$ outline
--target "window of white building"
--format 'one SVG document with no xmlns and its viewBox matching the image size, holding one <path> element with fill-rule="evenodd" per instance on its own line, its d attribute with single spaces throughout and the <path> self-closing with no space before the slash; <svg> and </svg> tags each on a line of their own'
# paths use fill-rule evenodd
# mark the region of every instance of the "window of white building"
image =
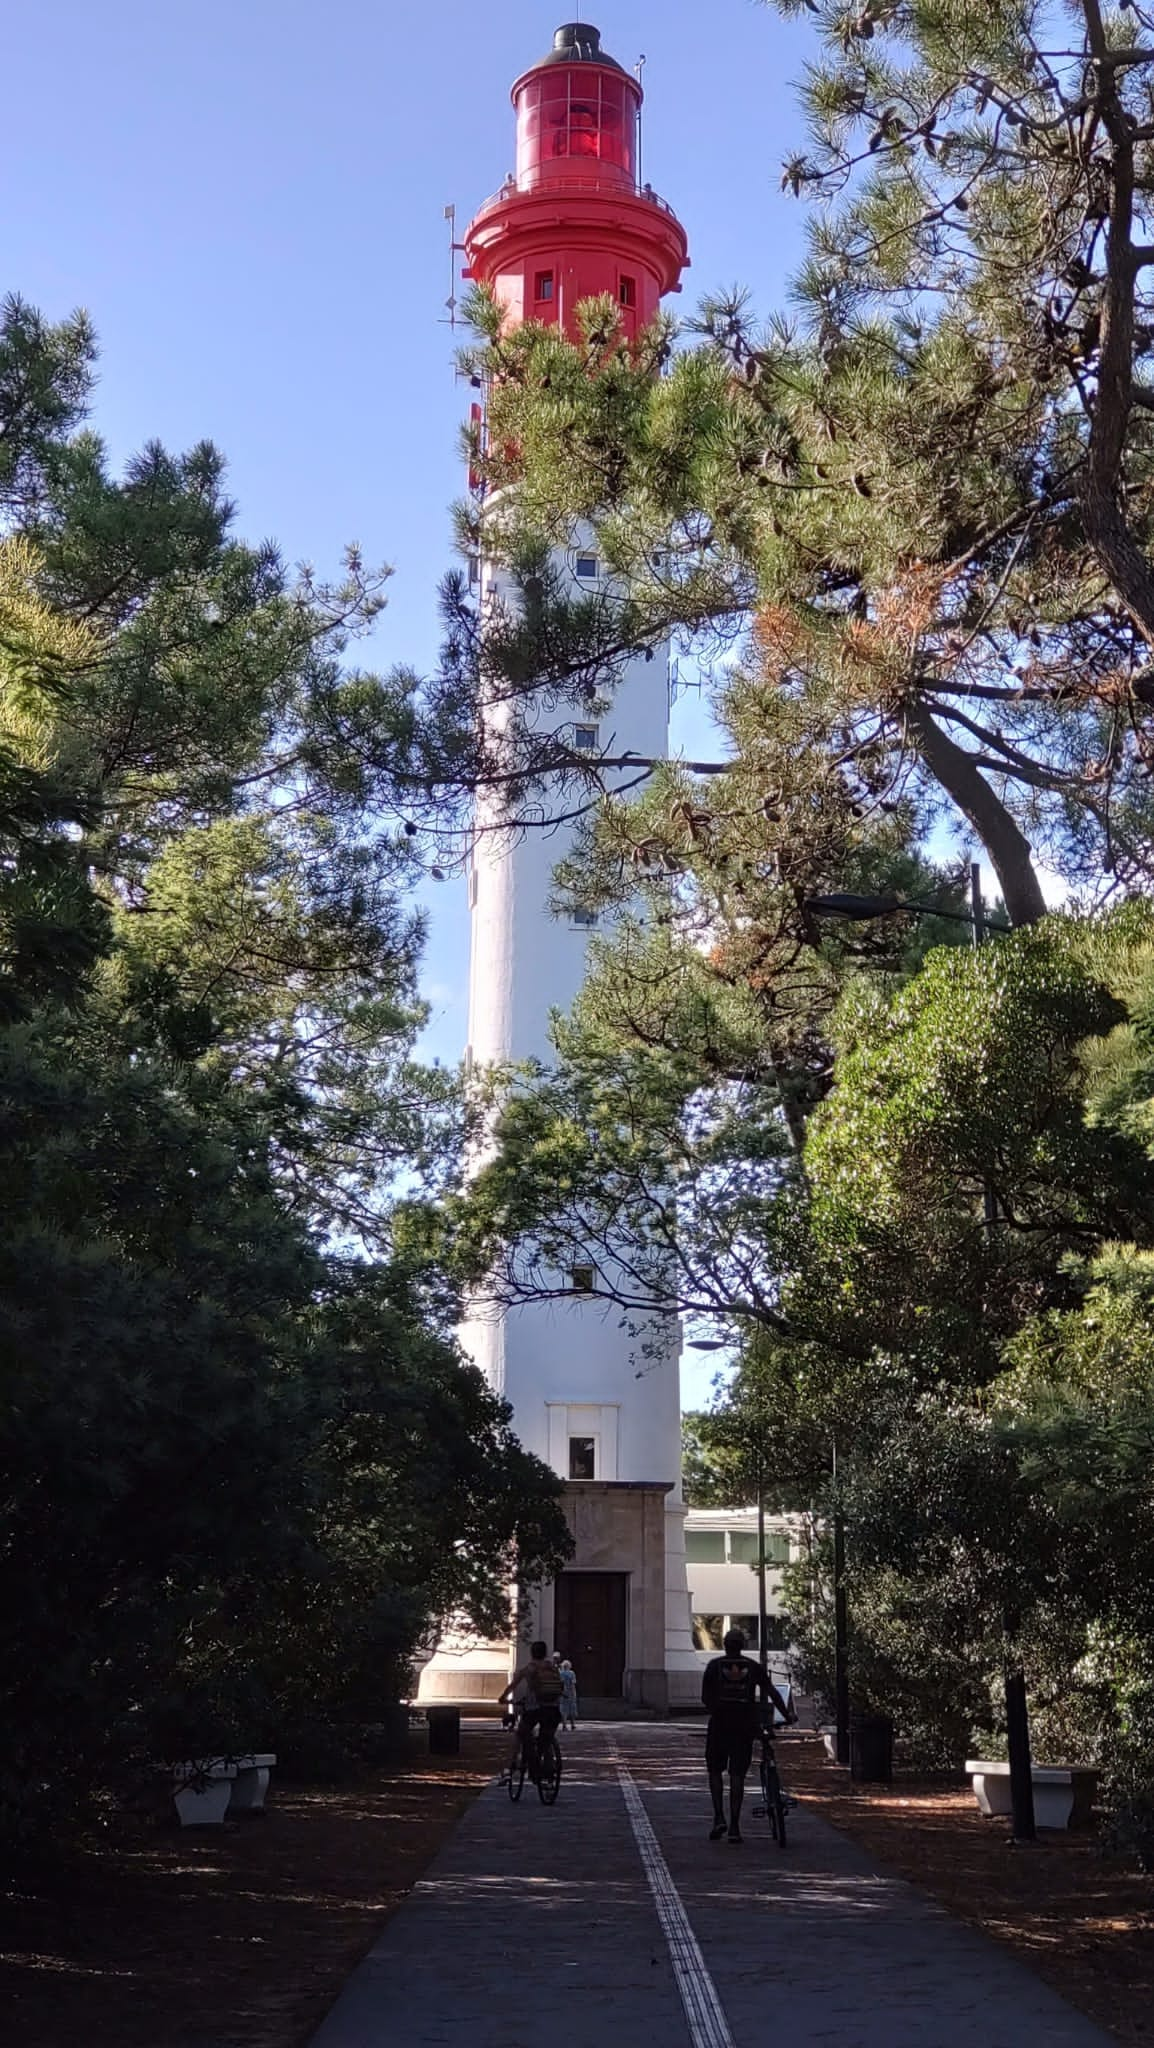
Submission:
<svg viewBox="0 0 1154 2048">
<path fill-rule="evenodd" d="M 579 1264 L 570 1269 L 570 1284 L 572 1292 L 588 1294 L 592 1293 L 595 1285 L 595 1267 L 590 1264 Z"/>
<path fill-rule="evenodd" d="M 759 1555 L 757 1535 L 755 1531 L 729 1531 L 729 1563 L 757 1566 Z M 771 1568 L 788 1564 L 790 1557 L 789 1537 L 770 1533 L 766 1538 L 765 1554 L 767 1567 Z"/>
<path fill-rule="evenodd" d="M 581 553 L 576 556 L 574 566 L 576 576 L 582 580 L 597 580 L 599 573 L 599 559 L 596 554 L 588 553 Z"/>
<path fill-rule="evenodd" d="M 575 906 L 572 912 L 571 921 L 573 926 L 584 929 L 588 929 L 596 926 L 598 922 L 598 913 L 583 906 Z"/>
<path fill-rule="evenodd" d="M 592 1481 L 596 1479 L 596 1438 L 592 1436 L 569 1436 L 569 1479 L 577 1481 Z"/>
<path fill-rule="evenodd" d="M 747 1651 L 756 1654 L 760 1648 L 759 1618 L 756 1613 L 709 1614 L 695 1612 L 692 1616 L 692 1627 L 695 1649 L 718 1652 L 723 1648 L 724 1635 L 732 1628 L 739 1628 L 746 1637 Z M 785 1622 L 780 1615 L 768 1614 L 766 1648 L 770 1651 L 783 1651 L 790 1646 Z"/>
<path fill-rule="evenodd" d="M 596 752 L 598 744 L 598 727 L 594 724 L 579 724 L 574 727 L 573 744 L 575 750 L 585 752 Z"/>
<path fill-rule="evenodd" d="M 615 1481 L 618 1475 L 619 1408 L 617 1404 L 549 1403 L 547 1407 L 548 1464 L 562 1479 L 586 1476 L 601 1481 Z M 586 1469 L 581 1475 L 573 1471 L 574 1444 L 593 1447 L 593 1472 L 587 1470 L 587 1453 L 583 1453 Z"/>
</svg>

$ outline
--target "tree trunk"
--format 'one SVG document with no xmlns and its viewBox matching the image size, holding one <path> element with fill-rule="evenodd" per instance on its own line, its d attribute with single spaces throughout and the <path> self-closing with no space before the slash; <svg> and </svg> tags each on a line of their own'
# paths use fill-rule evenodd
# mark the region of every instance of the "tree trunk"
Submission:
<svg viewBox="0 0 1154 2048">
<path fill-rule="evenodd" d="M 1133 244 L 1135 164 L 1131 117 L 1119 93 L 1116 70 L 1107 63 L 1108 43 L 1098 0 L 1083 0 L 1089 43 L 1098 65 L 1098 103 L 1113 146 L 1110 213 L 1105 243 L 1105 276 L 1100 304 L 1099 360 L 1081 498 L 1086 535 L 1114 588 L 1148 645 L 1154 646 L 1154 571 L 1127 524 L 1119 491 L 1132 405 L 1135 332 L 1135 293 L 1140 257 Z M 1149 701 L 1148 691 L 1136 691 L 1142 701 Z"/>
<path fill-rule="evenodd" d="M 996 794 L 967 753 L 946 735 L 925 707 L 915 698 L 906 707 L 907 724 L 927 769 L 975 829 L 997 875 L 1006 908 L 1013 926 L 1035 923 L 1046 914 L 1046 905 L 1032 862 L 1030 845 L 1006 806 Z"/>
</svg>

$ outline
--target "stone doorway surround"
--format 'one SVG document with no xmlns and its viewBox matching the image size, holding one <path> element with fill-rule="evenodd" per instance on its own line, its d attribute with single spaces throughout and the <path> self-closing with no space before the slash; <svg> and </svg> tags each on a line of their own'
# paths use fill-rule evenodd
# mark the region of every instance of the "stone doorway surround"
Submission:
<svg viewBox="0 0 1154 2048">
<path fill-rule="evenodd" d="M 565 1569 L 574 1573 L 602 1572 L 626 1575 L 626 1650 L 623 1690 L 625 1703 L 667 1713 L 669 1693 L 665 1659 L 665 1502 L 674 1482 L 570 1481 L 563 1486 L 562 1507 L 574 1538 L 575 1552 Z M 548 1584 L 537 1594 L 535 1626 L 552 1646 L 556 1620 L 554 1588 Z"/>
</svg>

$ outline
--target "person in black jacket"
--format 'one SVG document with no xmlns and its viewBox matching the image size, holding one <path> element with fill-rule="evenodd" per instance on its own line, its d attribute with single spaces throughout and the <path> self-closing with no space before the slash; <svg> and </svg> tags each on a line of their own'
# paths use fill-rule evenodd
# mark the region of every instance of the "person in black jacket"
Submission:
<svg viewBox="0 0 1154 2048">
<path fill-rule="evenodd" d="M 743 1655 L 747 1641 L 740 1629 L 731 1629 L 723 1639 L 724 1655 L 711 1661 L 703 1673 L 702 1700 L 709 1713 L 706 1743 L 706 1759 L 714 1816 L 709 1839 L 718 1840 L 728 1832 L 724 1808 L 724 1776 L 728 1771 L 730 1792 L 728 1838 L 731 1843 L 742 1842 L 739 1823 L 746 1777 L 763 1712 L 774 1706 L 787 1722 L 797 1718 L 759 1664 Z M 765 1707 L 758 1705 L 760 1695 Z"/>
</svg>

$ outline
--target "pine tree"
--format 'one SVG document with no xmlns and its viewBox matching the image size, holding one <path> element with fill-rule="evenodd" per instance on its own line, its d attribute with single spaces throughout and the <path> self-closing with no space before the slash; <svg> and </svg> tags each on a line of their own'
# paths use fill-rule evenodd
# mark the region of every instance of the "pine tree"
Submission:
<svg viewBox="0 0 1154 2048">
<path fill-rule="evenodd" d="M 386 688 L 345 668 L 347 641 L 379 608 L 380 584 L 352 554 L 339 587 L 288 577 L 274 550 L 237 541 L 216 451 L 149 448 L 117 479 L 85 426 L 93 341 L 83 321 L 52 328 L 13 302 L 0 320 L 0 1168 L 8 1226 L 0 1258 L 0 1441 L 4 1526 L 0 1569 L 0 1831 L 52 1814 L 61 1825 L 163 1759 L 322 1736 L 329 1753 L 381 1718 L 430 1615 L 453 1608 L 491 1627 L 505 1602 L 514 1550 L 530 1577 L 555 1569 L 569 1544 L 553 1477 L 512 1438 L 508 1413 L 451 1340 L 452 1292 L 397 1221 L 396 1182 L 451 1166 L 455 1097 L 413 1065 L 420 924 L 405 899 L 412 852 L 385 824 L 347 713 L 394 702 Z"/>
<path fill-rule="evenodd" d="M 490 387 L 489 481 L 519 488 L 472 519 L 472 538 L 517 559 L 586 518 L 623 583 L 601 622 L 608 681 L 619 649 L 653 643 L 672 626 L 729 630 L 752 617 L 758 626 L 752 688 L 799 704 L 873 796 L 913 792 L 961 817 L 988 853 L 1013 921 L 1032 921 L 1043 909 L 1033 850 L 1083 888 L 1140 884 L 1150 875 L 1148 647 L 1154 627 L 1149 524 L 1151 303 L 1149 299 L 1150 63 L 1141 6 L 1104 19 L 1095 0 L 1053 12 L 1016 0 L 975 8 L 956 0 L 916 8 L 883 2 L 852 15 L 831 4 L 810 7 L 822 52 L 804 87 L 811 145 L 786 168 L 785 184 L 815 205 L 810 251 L 796 282 L 797 314 L 759 325 L 740 292 L 704 304 L 695 347 L 677 347 L 663 324 L 631 356 L 605 307 L 589 305 L 583 342 L 531 324 L 506 334 L 491 303 L 473 307 L 482 337 L 469 365 Z M 559 613 L 548 620 L 550 686 L 575 685 L 590 659 Z"/>
</svg>

